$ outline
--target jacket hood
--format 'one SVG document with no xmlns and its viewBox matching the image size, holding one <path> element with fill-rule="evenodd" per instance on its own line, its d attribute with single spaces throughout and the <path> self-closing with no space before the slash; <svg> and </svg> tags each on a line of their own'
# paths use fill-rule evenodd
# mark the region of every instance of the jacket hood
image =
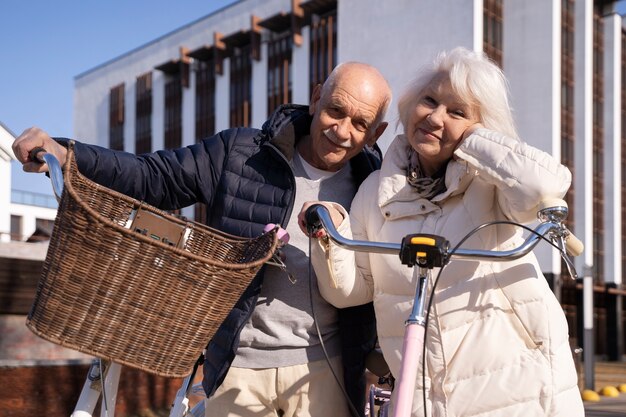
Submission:
<svg viewBox="0 0 626 417">
<path fill-rule="evenodd" d="M 262 130 L 266 138 L 271 138 L 270 143 L 274 146 L 290 161 L 292 160 L 296 142 L 300 138 L 309 134 L 312 121 L 308 106 L 293 104 L 286 104 L 278 107 L 276 110 L 262 126 Z"/>
</svg>

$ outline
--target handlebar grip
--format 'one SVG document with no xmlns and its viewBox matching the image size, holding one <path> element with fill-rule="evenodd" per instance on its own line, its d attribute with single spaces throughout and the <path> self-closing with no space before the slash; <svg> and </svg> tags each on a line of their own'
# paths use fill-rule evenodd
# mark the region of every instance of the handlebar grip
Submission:
<svg viewBox="0 0 626 417">
<path fill-rule="evenodd" d="M 542 200 L 539 205 L 539 210 L 542 210 L 548 208 L 561 207 L 568 208 L 568 205 L 565 200 L 558 198 L 550 198 L 548 199 Z"/>
<path fill-rule="evenodd" d="M 322 224 L 320 219 L 316 211 L 317 207 L 321 207 L 327 210 L 322 204 L 314 204 L 307 209 L 305 213 L 305 220 L 307 231 L 310 233 L 314 232 L 322 228 Z"/>
<path fill-rule="evenodd" d="M 584 245 L 581 240 L 577 238 L 574 234 L 570 232 L 568 236 L 565 239 L 566 250 L 569 255 L 574 257 L 581 255 L 584 249 Z"/>
<path fill-rule="evenodd" d="M 32 161 L 36 161 L 42 164 L 46 163 L 43 157 L 44 156 L 40 156 L 41 153 L 47 153 L 47 151 L 42 147 L 34 147 L 29 153 L 29 159 Z"/>
</svg>

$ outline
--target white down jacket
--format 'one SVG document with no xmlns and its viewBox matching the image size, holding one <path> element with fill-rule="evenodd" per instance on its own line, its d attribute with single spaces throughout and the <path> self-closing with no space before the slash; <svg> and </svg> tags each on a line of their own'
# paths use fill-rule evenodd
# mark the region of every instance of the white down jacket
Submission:
<svg viewBox="0 0 626 417">
<path fill-rule="evenodd" d="M 491 416 L 514 417 L 551 416 L 575 417 L 585 415 L 568 338 L 568 326 L 562 309 L 542 274 L 533 253 L 515 261 L 497 262 L 453 260 L 444 269 L 436 288 L 426 337 L 427 395 L 432 416 Z M 563 197 L 571 182 L 571 172 L 547 153 L 487 129 L 478 129 L 458 146 L 445 174 L 446 191 L 430 200 L 421 198 L 406 180 L 408 142 L 403 135 L 396 137 L 386 154 L 380 171 L 375 172 L 363 183 L 352 204 L 350 214 L 337 229 L 342 235 L 356 239 L 399 243 L 402 237 L 411 233 L 439 234 L 449 240 L 452 247 L 477 225 L 496 220 L 510 220 L 525 223 L 534 222 L 541 199 Z M 355 253 L 321 241 L 314 248 L 312 257 L 321 293 L 332 305 L 343 307 L 374 301 L 380 346 L 392 373 L 399 375 L 405 321 L 410 313 L 416 286 L 411 269 L 401 264 L 397 255 Z M 463 243 L 464 248 L 506 250 L 523 242 L 522 229 L 509 225 L 486 227 Z M 422 380 L 420 368 L 413 408 L 413 417 L 423 416 Z M 551 250 L 545 245 L 538 250 Z"/>
</svg>

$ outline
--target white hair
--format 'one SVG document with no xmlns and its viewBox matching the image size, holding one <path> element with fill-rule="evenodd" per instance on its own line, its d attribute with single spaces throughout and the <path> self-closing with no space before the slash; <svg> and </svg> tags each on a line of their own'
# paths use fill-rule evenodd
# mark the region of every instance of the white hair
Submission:
<svg viewBox="0 0 626 417">
<path fill-rule="evenodd" d="M 445 52 L 441 52 L 433 62 L 419 71 L 417 76 L 405 91 L 398 103 L 399 122 L 406 128 L 410 116 L 427 85 L 443 76 L 449 80 L 453 90 L 464 102 L 476 106 L 480 121 L 486 128 L 500 132 L 506 135 L 519 140 L 508 98 L 508 83 L 501 69 L 487 58 L 482 55 L 461 47 Z"/>
</svg>

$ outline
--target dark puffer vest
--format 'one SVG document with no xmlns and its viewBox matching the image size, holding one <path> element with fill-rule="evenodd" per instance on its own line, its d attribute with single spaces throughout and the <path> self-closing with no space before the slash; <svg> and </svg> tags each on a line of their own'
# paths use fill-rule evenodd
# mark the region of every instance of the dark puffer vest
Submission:
<svg viewBox="0 0 626 417">
<path fill-rule="evenodd" d="M 295 178 L 288 161 L 292 160 L 296 141 L 309 134 L 311 119 L 306 106 L 286 105 L 280 107 L 264 125 L 262 129 L 236 128 L 223 131 L 194 145 L 174 150 L 165 150 L 138 156 L 77 142 L 75 146 L 77 164 L 81 173 L 101 184 L 165 210 L 177 209 L 200 202 L 208 205 L 208 225 L 234 235 L 249 237 L 258 236 L 269 222 L 285 225 L 292 213 L 295 194 Z M 365 398 L 364 357 L 375 345 L 375 322 L 372 304 L 338 310 L 346 390 L 357 410 L 363 412 Z M 204 364 L 204 376 L 203 385 L 207 396 L 211 396 L 224 379 L 237 350 L 240 332 L 253 310 L 263 282 L 264 269 L 261 269 L 209 343 Z M 354 177 L 360 184 L 369 174 L 380 166 L 381 152 L 377 148 L 373 151 L 366 149 L 350 161 Z M 56 139 L 63 144 L 68 139 Z"/>
</svg>

